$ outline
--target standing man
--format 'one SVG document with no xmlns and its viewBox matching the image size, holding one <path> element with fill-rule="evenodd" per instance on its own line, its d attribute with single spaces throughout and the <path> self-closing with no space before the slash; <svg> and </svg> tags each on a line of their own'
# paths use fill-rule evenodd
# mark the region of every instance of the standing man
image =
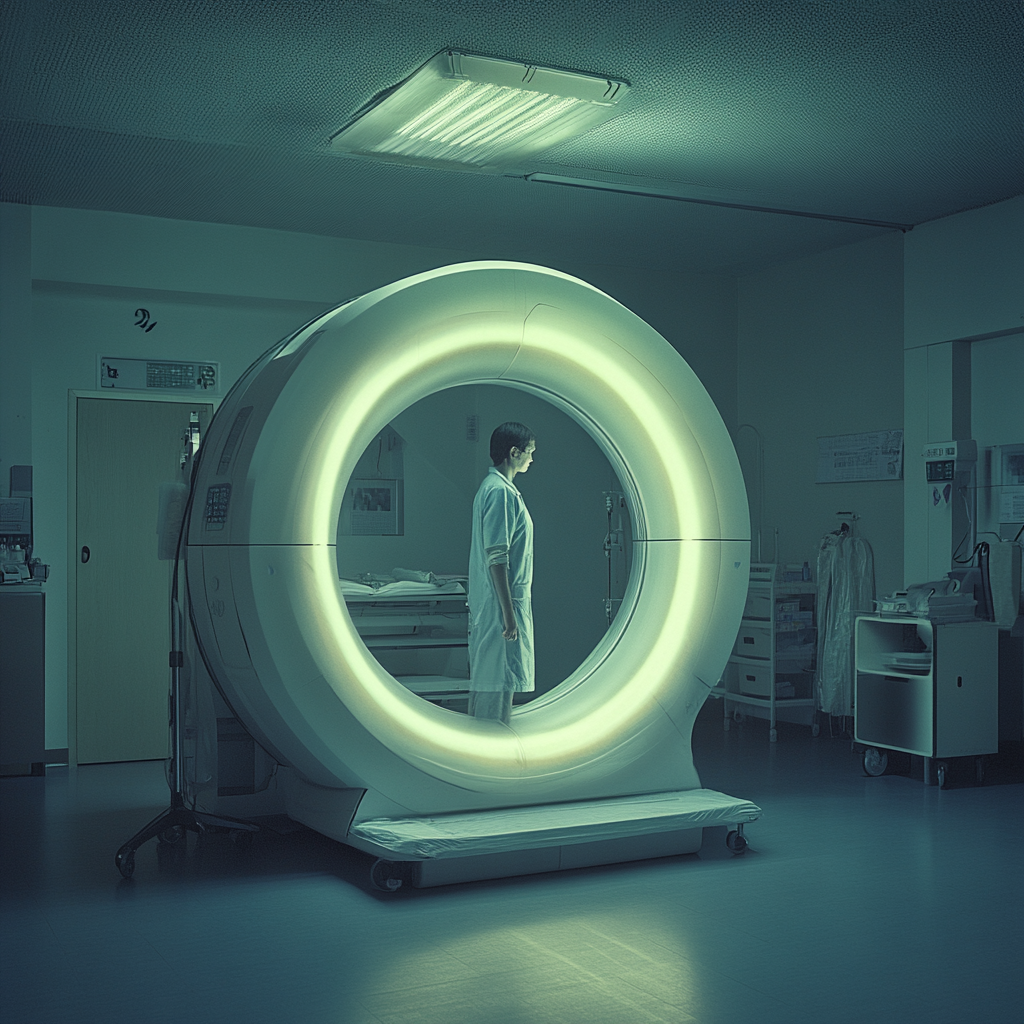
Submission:
<svg viewBox="0 0 1024 1024">
<path fill-rule="evenodd" d="M 493 462 L 474 499 L 469 575 L 470 634 L 469 639 L 470 681 L 469 714 L 510 723 L 512 693 L 534 690 L 534 659 L 531 596 L 533 569 L 533 523 L 520 492 L 513 482 L 515 476 L 529 469 L 537 445 L 531 430 L 519 422 L 505 422 L 496 428 L 490 438 L 490 456 Z"/>
</svg>

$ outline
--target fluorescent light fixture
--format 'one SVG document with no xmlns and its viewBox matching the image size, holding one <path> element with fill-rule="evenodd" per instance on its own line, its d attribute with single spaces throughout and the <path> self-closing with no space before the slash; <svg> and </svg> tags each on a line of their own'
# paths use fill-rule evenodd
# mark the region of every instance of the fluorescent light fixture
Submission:
<svg viewBox="0 0 1024 1024">
<path fill-rule="evenodd" d="M 629 87 L 627 83 L 602 77 L 447 50 L 436 55 L 410 77 L 372 103 L 331 140 L 332 149 L 340 152 L 421 166 L 435 166 L 492 173 L 527 173 L 522 163 L 572 136 L 578 135 L 618 114 Z"/>
</svg>

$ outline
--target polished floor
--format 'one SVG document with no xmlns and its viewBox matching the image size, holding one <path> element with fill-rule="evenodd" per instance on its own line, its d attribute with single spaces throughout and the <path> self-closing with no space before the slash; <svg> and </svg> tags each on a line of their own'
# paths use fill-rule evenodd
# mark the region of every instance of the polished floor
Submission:
<svg viewBox="0 0 1024 1024">
<path fill-rule="evenodd" d="M 338 1024 L 557 1024 L 905 1022 L 981 1024 L 1024 1020 L 1024 781 L 1008 757 L 994 765 L 983 788 L 968 777 L 941 791 L 906 776 L 865 777 L 848 738 L 781 725 L 779 743 L 769 745 L 766 722 L 751 720 L 725 733 L 719 704 L 709 704 L 698 719 L 693 745 L 703 784 L 760 803 L 765 816 L 747 829 L 751 848 L 740 858 L 727 853 L 723 829 L 709 830 L 700 855 L 386 895 L 368 887 L 368 858 L 307 831 L 261 834 L 247 851 L 216 835 L 182 849 L 144 846 L 131 882 L 121 880 L 112 862 L 116 848 L 167 802 L 162 765 L 153 762 L 50 769 L 47 777 L 2 779 L 0 1011 L 5 1024 L 20 1022 L 334 1022 Z"/>
</svg>

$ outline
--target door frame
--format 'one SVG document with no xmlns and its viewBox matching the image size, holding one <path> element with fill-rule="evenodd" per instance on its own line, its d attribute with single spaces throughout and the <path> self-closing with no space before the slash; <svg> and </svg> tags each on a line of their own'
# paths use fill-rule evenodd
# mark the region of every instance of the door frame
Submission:
<svg viewBox="0 0 1024 1024">
<path fill-rule="evenodd" d="M 199 392 L 190 392 L 186 395 L 171 393 L 128 392 L 111 389 L 94 390 L 68 389 L 67 527 L 67 702 L 68 762 L 70 767 L 78 766 L 77 717 L 77 576 L 79 557 L 77 542 L 77 517 L 78 399 L 89 399 L 211 405 L 215 415 L 223 397 Z"/>
</svg>

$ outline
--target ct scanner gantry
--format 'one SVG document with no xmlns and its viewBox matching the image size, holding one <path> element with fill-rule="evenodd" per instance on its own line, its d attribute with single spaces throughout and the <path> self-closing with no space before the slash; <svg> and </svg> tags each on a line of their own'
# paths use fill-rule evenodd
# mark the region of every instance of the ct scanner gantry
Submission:
<svg viewBox="0 0 1024 1024">
<path fill-rule="evenodd" d="M 202 787 L 199 750 L 191 788 L 196 809 L 215 815 L 269 808 L 378 858 L 373 878 L 381 887 L 424 886 L 697 851 L 704 826 L 731 824 L 730 848 L 744 849 L 743 825 L 761 816 L 756 804 L 701 788 L 689 746 L 694 719 L 732 650 L 747 591 L 750 550 L 747 502 L 739 464 L 727 430 L 703 386 L 676 351 L 649 325 L 598 289 L 552 269 L 507 262 L 476 262 L 444 267 L 388 285 L 329 311 L 271 349 L 246 372 L 220 406 L 200 449 L 185 532 L 184 561 L 192 630 L 184 668 L 198 678 L 208 672 L 222 701 L 273 764 L 262 793 L 237 802 Z M 517 388 L 545 398 L 581 425 L 604 452 L 624 488 L 634 530 L 632 569 L 621 611 L 600 643 L 572 675 L 552 691 L 513 711 L 511 725 L 476 719 L 425 702 L 389 675 L 364 646 L 348 614 L 337 571 L 336 528 L 346 487 L 360 454 L 383 427 L 416 401 L 446 388 L 483 382 Z"/>
</svg>

